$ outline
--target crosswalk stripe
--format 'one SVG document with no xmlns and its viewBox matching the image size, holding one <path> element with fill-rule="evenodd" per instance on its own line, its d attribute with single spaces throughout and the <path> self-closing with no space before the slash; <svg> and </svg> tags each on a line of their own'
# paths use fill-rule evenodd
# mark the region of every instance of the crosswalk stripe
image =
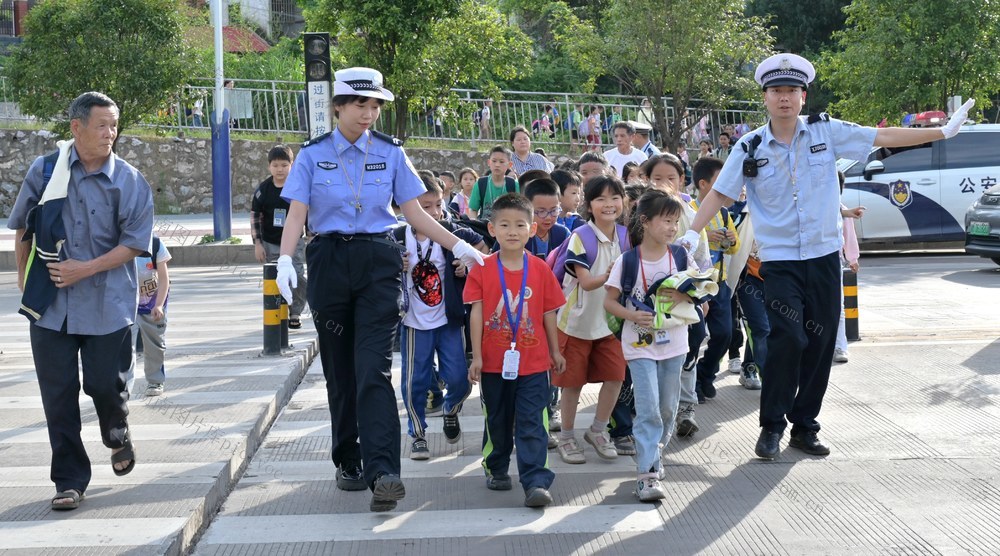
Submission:
<svg viewBox="0 0 1000 556">
<path fill-rule="evenodd" d="M 161 397 L 165 405 L 228 405 L 240 403 L 268 403 L 274 400 L 275 393 L 264 391 L 229 391 L 225 392 L 184 392 L 165 394 Z M 11 409 L 42 409 L 42 404 L 40 396 L 9 396 L 0 398 L 0 410 Z M 81 405 L 91 403 L 90 398 L 85 395 L 80 396 Z"/>
<path fill-rule="evenodd" d="M 211 423 L 199 422 L 196 427 L 194 422 L 181 423 L 178 416 L 178 423 L 160 424 L 145 424 L 131 427 L 133 438 L 136 442 L 147 440 L 168 440 L 216 438 L 236 438 L 244 436 L 246 430 L 254 423 Z M 41 427 L 6 428 L 0 440 L 0 445 L 11 444 L 40 443 L 49 444 L 47 428 Z M 81 430 L 81 437 L 84 442 L 101 442 L 101 437 L 99 426 L 83 426 Z"/>
<path fill-rule="evenodd" d="M 101 487 L 116 487 L 120 485 L 168 484 L 176 485 L 197 484 L 210 484 L 218 481 L 218 475 L 225 465 L 220 460 L 211 462 L 139 463 L 130 474 L 120 477 L 113 475 L 109 469 L 105 472 L 103 466 L 96 469 L 88 488 Z M 37 466 L 33 467 L 4 467 L 2 476 L 0 476 L 0 488 L 52 487 L 52 483 L 49 478 L 50 470 L 48 466 Z"/>
<path fill-rule="evenodd" d="M 173 536 L 177 530 L 181 528 L 189 518 L 150 517 L 136 518 L 123 518 L 118 517 L 109 519 L 53 519 L 41 521 L 20 521 L 0 522 L 0 550 L 126 546 L 140 546 L 159 545 Z"/>
<path fill-rule="evenodd" d="M 485 477 L 481 464 L 483 459 L 481 455 L 469 456 L 450 455 L 434 456 L 428 461 L 414 461 L 404 457 L 401 461 L 401 476 L 403 480 L 466 477 Z M 245 476 L 241 482 L 249 484 L 265 483 L 274 481 L 289 482 L 312 482 L 333 480 L 335 468 L 331 461 L 267 461 L 268 475 Z M 550 451 L 549 466 L 556 474 L 557 478 L 566 474 L 583 474 L 596 473 L 609 477 L 620 474 L 624 477 L 632 478 L 636 471 L 636 465 L 631 457 L 620 457 L 615 460 L 603 460 L 592 454 L 587 464 L 566 464 Z M 509 472 L 512 477 L 518 477 L 517 466 L 512 464 Z"/>
<path fill-rule="evenodd" d="M 662 530 L 663 522 L 655 506 L 635 506 L 599 505 L 595 506 L 553 506 L 542 511 L 525 508 L 497 508 L 474 510 L 413 511 L 387 514 L 288 515 L 266 516 L 222 516 L 215 521 L 201 540 L 202 545 L 300 543 L 311 542 L 415 539 L 582 533 L 638 533 Z"/>
</svg>

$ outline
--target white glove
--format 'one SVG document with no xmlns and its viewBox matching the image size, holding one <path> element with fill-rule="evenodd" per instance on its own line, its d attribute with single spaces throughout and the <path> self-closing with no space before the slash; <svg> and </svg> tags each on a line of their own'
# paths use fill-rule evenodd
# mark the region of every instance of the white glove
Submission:
<svg viewBox="0 0 1000 556">
<path fill-rule="evenodd" d="M 693 253 L 698 247 L 700 240 L 700 234 L 693 230 L 689 229 L 682 237 L 679 243 L 691 253 Z"/>
<path fill-rule="evenodd" d="M 276 280 L 279 291 L 289 305 L 293 304 L 293 299 L 292 288 L 297 287 L 297 275 L 293 266 L 291 257 L 287 255 L 281 255 L 277 261 L 277 276 Z"/>
<path fill-rule="evenodd" d="M 459 240 L 452 249 L 452 253 L 462 261 L 466 266 L 470 268 L 474 265 L 482 266 L 484 262 L 482 254 L 467 242 L 463 240 Z"/>
<path fill-rule="evenodd" d="M 969 99 L 953 114 L 946 125 L 941 128 L 943 134 L 945 139 L 951 138 L 957 135 L 962 125 L 966 122 L 969 110 L 975 105 L 975 99 Z"/>
</svg>

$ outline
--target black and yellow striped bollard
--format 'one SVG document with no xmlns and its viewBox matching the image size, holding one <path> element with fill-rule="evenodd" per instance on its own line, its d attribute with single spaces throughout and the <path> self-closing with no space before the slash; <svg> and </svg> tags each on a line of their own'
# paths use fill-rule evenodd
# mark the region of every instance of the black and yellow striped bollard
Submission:
<svg viewBox="0 0 1000 556">
<path fill-rule="evenodd" d="M 859 329 L 858 286 L 857 275 L 858 274 L 846 268 L 843 272 L 843 283 L 845 326 L 846 338 L 851 341 L 855 341 L 860 340 Z"/>
<path fill-rule="evenodd" d="M 263 294 L 263 355 L 280 355 L 282 342 L 281 333 L 281 321 L 282 297 L 277 285 L 277 263 L 266 263 L 264 267 Z"/>
</svg>

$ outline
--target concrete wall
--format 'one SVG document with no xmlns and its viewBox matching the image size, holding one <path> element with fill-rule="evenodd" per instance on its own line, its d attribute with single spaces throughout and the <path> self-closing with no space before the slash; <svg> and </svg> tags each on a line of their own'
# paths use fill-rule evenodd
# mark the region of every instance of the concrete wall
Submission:
<svg viewBox="0 0 1000 556">
<path fill-rule="evenodd" d="M 203 139 L 156 138 L 151 140 L 124 136 L 119 139 L 117 149 L 118 154 L 141 171 L 153 189 L 157 214 L 211 213 L 211 152 L 210 141 Z M 35 158 L 55 149 L 56 138 L 46 130 L 30 131 L 0 130 L 0 216 L 5 217 L 9 215 L 26 171 Z M 231 145 L 232 205 L 235 212 L 248 212 L 251 196 L 258 183 L 267 176 L 266 154 L 273 142 L 234 140 Z M 450 170 L 456 173 L 467 165 L 481 172 L 486 166 L 486 153 L 427 149 L 406 149 L 416 168 L 440 171 Z"/>
</svg>

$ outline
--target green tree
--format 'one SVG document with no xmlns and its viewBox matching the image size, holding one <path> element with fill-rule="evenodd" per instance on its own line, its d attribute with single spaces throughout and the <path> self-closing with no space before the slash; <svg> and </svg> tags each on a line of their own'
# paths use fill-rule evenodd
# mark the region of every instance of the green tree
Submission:
<svg viewBox="0 0 1000 556">
<path fill-rule="evenodd" d="M 504 0 L 500 5 L 522 31 L 532 39 L 535 54 L 531 70 L 524 76 L 505 85 L 509 88 L 526 91 L 592 92 L 597 78 L 604 73 L 603 62 L 603 42 L 593 24 L 580 18 L 566 2 L 559 0 Z"/>
<path fill-rule="evenodd" d="M 693 127 L 704 114 L 723 107 L 734 98 L 748 98 L 758 90 L 747 70 L 769 54 L 772 40 L 761 18 L 744 16 L 742 0 L 615 0 L 607 12 L 606 63 L 627 90 L 653 99 L 654 114 L 664 142 L 671 151 L 676 151 L 683 133 Z M 672 97 L 675 112 L 669 120 L 662 102 L 656 101 L 668 95 Z M 696 100 L 698 106 L 690 108 Z"/>
<path fill-rule="evenodd" d="M 748 0 L 745 14 L 752 16 L 759 16 L 772 26 L 772 33 L 776 41 L 775 45 L 777 49 L 800 54 L 817 54 L 833 44 L 832 34 L 844 28 L 846 17 L 844 7 L 850 4 L 850 0 L 813 0 L 806 2 L 799 0 Z"/>
<path fill-rule="evenodd" d="M 187 78 L 187 52 L 183 44 L 177 0 L 64 0 L 59 2 L 40 2 L 28 14 L 25 21 L 25 38 L 21 45 L 15 47 L 5 71 L 22 111 L 44 120 L 52 120 L 64 115 L 70 102 L 82 92 L 93 90 L 102 91 L 116 101 L 120 110 L 120 129 L 125 129 L 145 115 L 164 105 L 180 88 Z M 60 129 L 65 132 L 69 125 L 64 121 Z"/>
<path fill-rule="evenodd" d="M 832 47 L 835 43 L 833 37 L 834 32 L 844 29 L 846 17 L 843 9 L 850 4 L 850 0 L 812 0 L 806 3 L 799 0 L 749 0 L 746 9 L 747 15 L 763 17 L 771 26 L 771 31 L 775 39 L 776 50 L 799 54 L 814 62 L 819 60 L 821 52 Z M 810 88 L 806 103 L 806 109 L 810 112 L 819 112 L 826 111 L 830 103 L 838 99 L 827 85 L 824 73 L 819 73 Z"/>
<path fill-rule="evenodd" d="M 967 0 L 957 3 L 946 0 L 926 0 L 918 3 L 905 0 L 856 0 L 846 9 L 847 25 L 845 30 L 835 34 L 838 49 L 824 53 L 820 68 L 827 76 L 827 83 L 842 97 L 830 108 L 845 118 L 874 125 L 884 117 L 897 123 L 903 113 L 945 109 L 948 97 L 955 95 L 977 99 L 979 109 L 988 106 L 990 95 L 1000 90 L 1000 3 L 993 0 Z"/>
<path fill-rule="evenodd" d="M 337 54 L 349 65 L 361 65 L 379 69 L 396 98 L 387 124 L 401 137 L 406 136 L 407 118 L 412 101 L 425 102 L 430 106 L 456 103 L 447 90 L 460 84 L 475 83 L 489 91 L 498 91 L 496 84 L 502 80 L 515 78 L 526 71 L 531 61 L 531 41 L 517 29 L 510 26 L 493 6 L 474 0 L 403 0 L 393 3 L 340 0 L 314 0 L 306 6 L 305 15 L 308 29 L 329 31 L 337 39 Z"/>
</svg>

